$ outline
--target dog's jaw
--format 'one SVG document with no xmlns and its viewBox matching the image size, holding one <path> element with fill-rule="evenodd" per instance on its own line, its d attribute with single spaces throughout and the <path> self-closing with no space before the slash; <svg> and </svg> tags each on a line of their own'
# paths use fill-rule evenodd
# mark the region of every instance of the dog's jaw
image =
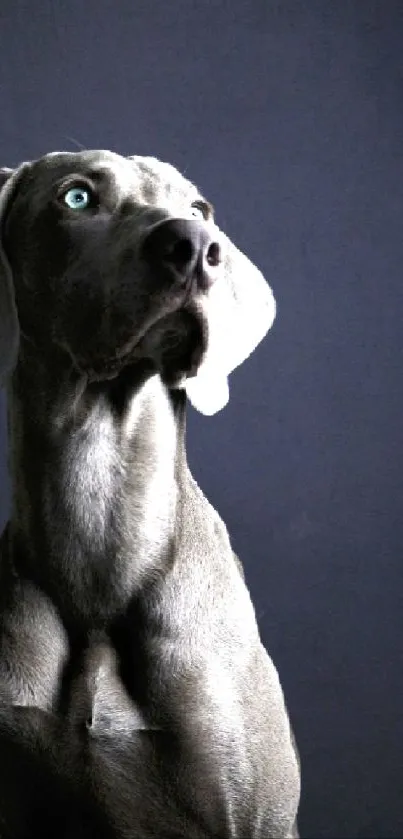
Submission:
<svg viewBox="0 0 403 839">
<path fill-rule="evenodd" d="M 131 337 L 115 355 L 108 357 L 107 353 L 97 356 L 80 358 L 72 352 L 66 343 L 60 345 L 72 365 L 80 375 L 85 376 L 89 383 L 106 383 L 124 375 L 127 368 L 147 362 L 151 371 L 159 374 L 165 386 L 169 389 L 176 389 L 183 386 L 187 379 L 196 376 L 205 355 L 208 344 L 208 323 L 204 313 L 202 301 L 196 298 L 190 298 L 187 303 L 175 311 L 156 320 L 144 333 L 141 337 Z"/>
</svg>

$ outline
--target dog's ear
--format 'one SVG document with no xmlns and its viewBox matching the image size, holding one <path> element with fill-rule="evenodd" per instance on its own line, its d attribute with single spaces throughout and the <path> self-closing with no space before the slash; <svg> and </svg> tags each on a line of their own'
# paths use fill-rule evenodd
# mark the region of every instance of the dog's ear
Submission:
<svg viewBox="0 0 403 839">
<path fill-rule="evenodd" d="M 12 370 L 16 363 L 19 341 L 19 326 L 14 294 L 14 289 L 11 269 L 3 247 L 4 237 L 4 231 L 6 218 L 23 166 L 15 170 L 0 167 L 0 386 L 4 383 L 5 378 Z"/>
<path fill-rule="evenodd" d="M 196 376 L 187 379 L 184 386 L 191 403 L 197 410 L 206 415 L 215 414 L 227 404 L 229 398 L 228 375 L 249 356 L 268 332 L 275 318 L 276 306 L 273 293 L 260 272 L 252 263 L 220 230 L 219 237 L 223 251 L 223 273 L 209 291 L 206 300 L 206 312 L 208 324 L 208 345 L 207 350 Z"/>
</svg>

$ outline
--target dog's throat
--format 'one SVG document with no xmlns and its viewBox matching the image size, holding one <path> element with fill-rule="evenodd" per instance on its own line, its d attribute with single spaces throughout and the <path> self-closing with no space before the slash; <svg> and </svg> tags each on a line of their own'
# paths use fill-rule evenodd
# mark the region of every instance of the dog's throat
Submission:
<svg viewBox="0 0 403 839">
<path fill-rule="evenodd" d="M 170 553 L 174 536 L 176 493 L 175 468 L 178 441 L 177 424 L 170 396 L 158 375 L 153 375 L 131 398 L 126 391 L 124 410 L 119 413 L 109 394 L 99 391 L 98 399 L 89 399 L 84 421 L 79 406 L 75 406 L 81 422 L 55 434 L 51 428 L 40 453 L 32 459 L 26 451 L 24 470 L 27 480 L 25 488 L 21 488 L 24 498 L 17 499 L 16 512 L 30 508 L 29 521 L 24 522 L 25 537 L 33 551 L 28 574 L 46 591 L 63 613 L 64 620 L 87 625 L 104 624 L 122 609 L 147 578 L 151 569 L 162 568 Z M 26 439 L 32 439 L 32 428 Z M 80 400 L 89 398 L 85 392 Z"/>
</svg>

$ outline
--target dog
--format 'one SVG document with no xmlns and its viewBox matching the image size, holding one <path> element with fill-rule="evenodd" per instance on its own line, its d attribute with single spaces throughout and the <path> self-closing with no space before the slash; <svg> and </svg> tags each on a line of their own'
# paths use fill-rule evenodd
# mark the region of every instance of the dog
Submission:
<svg viewBox="0 0 403 839">
<path fill-rule="evenodd" d="M 7 743 L 0 782 L 0 837 L 30 836 L 28 825 L 35 823 L 42 835 L 69 835 L 136 838 L 167 837 L 242 839 L 296 836 L 300 792 L 299 759 L 277 671 L 260 640 L 254 609 L 224 523 L 200 490 L 187 465 L 185 442 L 186 403 L 208 416 L 222 409 L 228 401 L 228 377 L 262 341 L 275 318 L 275 300 L 261 273 L 217 227 L 212 206 L 175 168 L 152 157 L 123 157 L 109 151 L 56 152 L 0 174 L 0 381 L 7 382 L 11 446 L 12 514 L 1 541 L 0 618 L 0 748 Z M 46 777 L 27 806 L 21 780 L 7 793 L 23 750 L 24 762 L 35 759 Z"/>
</svg>

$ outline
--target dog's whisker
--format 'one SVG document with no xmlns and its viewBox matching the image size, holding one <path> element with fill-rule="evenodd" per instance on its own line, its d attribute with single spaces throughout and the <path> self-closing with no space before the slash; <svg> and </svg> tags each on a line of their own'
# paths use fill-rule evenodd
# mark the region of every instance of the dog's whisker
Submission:
<svg viewBox="0 0 403 839">
<path fill-rule="evenodd" d="M 86 147 L 74 138 L 67 135 L 64 135 L 65 139 L 67 140 L 73 145 L 77 148 L 82 151 L 86 151 Z"/>
</svg>

